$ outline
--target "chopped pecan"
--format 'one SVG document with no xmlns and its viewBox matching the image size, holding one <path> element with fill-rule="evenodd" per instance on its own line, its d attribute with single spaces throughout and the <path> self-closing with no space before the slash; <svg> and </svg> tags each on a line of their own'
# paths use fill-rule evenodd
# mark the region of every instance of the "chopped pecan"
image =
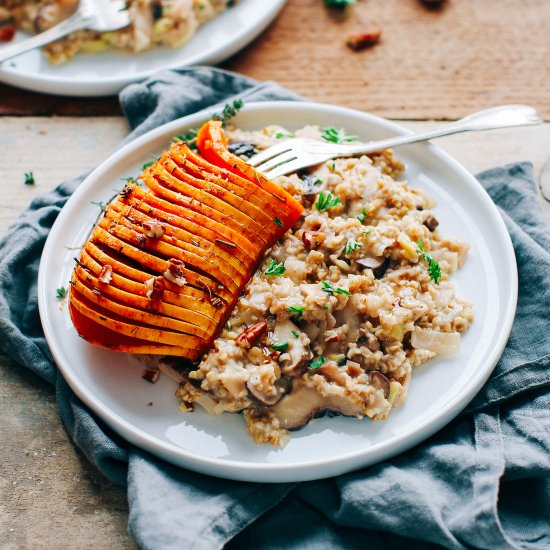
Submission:
<svg viewBox="0 0 550 550">
<path fill-rule="evenodd" d="M 157 382 L 160 377 L 160 371 L 156 369 L 146 369 L 142 377 L 142 378 L 151 383 L 154 384 Z"/>
<path fill-rule="evenodd" d="M 170 258 L 167 270 L 163 274 L 164 277 L 171 282 L 179 286 L 184 286 L 187 282 L 183 274 L 183 269 L 185 265 L 183 261 L 175 258 Z"/>
<path fill-rule="evenodd" d="M 430 231 L 431 232 L 435 231 L 439 224 L 438 220 L 433 216 L 430 215 L 423 223 L 423 225 L 427 227 Z"/>
<path fill-rule="evenodd" d="M 159 239 L 164 235 L 166 231 L 164 225 L 158 222 L 154 221 L 147 221 L 142 224 L 143 231 L 146 237 L 154 239 Z"/>
<path fill-rule="evenodd" d="M 359 51 L 373 46 L 379 42 L 381 37 L 381 28 L 374 26 L 372 26 L 359 33 L 349 35 L 346 42 L 347 46 L 351 49 L 355 51 Z"/>
<path fill-rule="evenodd" d="M 237 337 L 235 341 L 238 346 L 245 348 L 249 348 L 253 346 L 267 329 L 267 322 L 259 322 L 247 328 Z"/>
<path fill-rule="evenodd" d="M 112 277 L 112 266 L 105 264 L 102 268 L 100 274 L 98 278 L 100 282 L 107 284 L 110 284 Z"/>
<path fill-rule="evenodd" d="M 150 279 L 145 282 L 146 292 L 146 297 L 153 299 L 161 299 L 165 288 L 165 282 L 163 277 L 155 277 Z"/>
</svg>

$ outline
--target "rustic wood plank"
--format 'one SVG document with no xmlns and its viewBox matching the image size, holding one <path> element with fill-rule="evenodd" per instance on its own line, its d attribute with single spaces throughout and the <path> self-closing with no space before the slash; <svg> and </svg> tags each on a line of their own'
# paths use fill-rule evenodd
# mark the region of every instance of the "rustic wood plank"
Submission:
<svg viewBox="0 0 550 550">
<path fill-rule="evenodd" d="M 222 66 L 262 80 L 272 79 L 314 100 L 344 105 L 370 111 L 383 116 L 412 120 L 429 119 L 443 120 L 458 118 L 474 110 L 497 104 L 514 102 L 529 103 L 539 109 L 546 119 L 550 119 L 550 99 L 547 92 L 550 75 L 548 22 L 550 18 L 550 3 L 546 0 L 448 0 L 444 9 L 430 12 L 417 0 L 360 0 L 356 6 L 342 13 L 324 8 L 322 0 L 289 0 L 288 4 L 274 24 L 256 41 Z M 119 113 L 117 98 L 84 99 L 43 96 L 0 85 L 0 114 L 114 115 Z M 382 29 L 382 43 L 362 52 L 352 52 L 344 43 L 349 33 L 359 31 L 374 23 Z"/>
<path fill-rule="evenodd" d="M 109 483 L 93 468 L 73 445 L 58 416 L 53 390 L 37 377 L 0 354 L 0 492 L 0 548 L 134 548 L 126 532 L 127 508 L 125 491 Z M 59 181 L 85 172 L 108 156 L 119 144 L 127 129 L 125 121 L 121 117 L 105 118 L 38 118 L 0 117 L 0 152 L 13 161 L 0 164 L 0 181 L 4 182 L 2 204 L 0 208 L 0 236 L 32 198 L 53 188 Z M 473 172 L 509 162 L 527 160 L 533 161 L 537 177 L 550 154 L 546 146 L 550 141 L 550 122 L 542 126 L 479 134 L 467 134 L 448 137 L 437 142 Z M 23 172 L 33 168 L 38 181 L 35 186 L 24 186 Z M 407 127 L 418 131 L 440 125 L 432 122 L 406 122 Z M 33 146 L 32 158 L 28 154 L 30 142 Z M 550 206 L 546 206 L 547 218 L 550 222 Z"/>
</svg>

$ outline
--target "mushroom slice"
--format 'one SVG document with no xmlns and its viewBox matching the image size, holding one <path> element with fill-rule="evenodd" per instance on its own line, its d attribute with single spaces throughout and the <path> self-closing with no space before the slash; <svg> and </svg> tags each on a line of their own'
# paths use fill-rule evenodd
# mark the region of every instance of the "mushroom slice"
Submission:
<svg viewBox="0 0 550 550">
<path fill-rule="evenodd" d="M 361 258 L 356 260 L 358 264 L 364 267 L 372 270 L 374 275 L 377 280 L 384 276 L 388 266 L 389 259 L 383 256 L 374 258 L 370 257 Z"/>
<path fill-rule="evenodd" d="M 277 380 L 274 385 L 275 391 L 269 395 L 261 391 L 261 386 L 259 383 L 259 376 L 256 375 L 251 376 L 246 385 L 251 396 L 262 405 L 270 407 L 276 404 L 284 395 L 290 391 L 291 387 L 290 379 L 283 377 Z"/>
<path fill-rule="evenodd" d="M 289 320 L 285 320 L 276 323 L 273 333 L 273 340 L 280 342 L 288 342 L 288 349 L 280 358 L 279 364 L 283 375 L 294 377 L 301 373 L 303 369 L 311 357 L 311 352 L 304 345 L 302 341 L 302 337 L 296 338 L 293 333 L 296 329 L 295 325 Z"/>
<path fill-rule="evenodd" d="M 383 390 L 384 396 L 387 399 L 390 393 L 390 384 L 388 380 L 385 375 L 384 375 L 379 371 L 375 370 L 370 372 L 370 376 L 369 383 L 377 389 Z"/>
<path fill-rule="evenodd" d="M 326 397 L 322 395 L 315 389 L 307 386 L 302 380 L 295 379 L 293 383 L 292 391 L 281 399 L 277 404 L 269 409 L 279 421 L 281 428 L 289 430 L 299 429 L 305 425 L 312 419 L 328 411 L 339 413 L 345 416 L 351 416 L 360 417 L 364 416 L 363 409 L 358 405 L 354 404 L 345 398 L 340 396 L 332 396 Z"/>
</svg>

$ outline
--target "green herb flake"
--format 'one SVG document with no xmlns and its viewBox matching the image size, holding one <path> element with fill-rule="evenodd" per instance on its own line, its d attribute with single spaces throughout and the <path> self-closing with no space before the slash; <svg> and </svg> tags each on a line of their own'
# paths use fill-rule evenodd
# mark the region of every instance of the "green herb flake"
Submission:
<svg viewBox="0 0 550 550">
<path fill-rule="evenodd" d="M 66 287 L 60 287 L 56 289 L 56 295 L 57 299 L 64 299 L 67 295 L 68 291 Z"/>
<path fill-rule="evenodd" d="M 30 171 L 24 173 L 24 184 L 27 185 L 34 185 L 36 182 L 32 171 Z"/>
<path fill-rule="evenodd" d="M 152 160 L 152 161 L 145 163 L 142 167 L 142 171 L 143 171 L 151 167 L 156 161 L 157 160 Z"/>
<path fill-rule="evenodd" d="M 275 138 L 278 139 L 285 139 L 294 138 L 295 136 L 294 134 L 290 133 L 281 132 L 277 132 L 275 135 Z"/>
<path fill-rule="evenodd" d="M 366 207 L 362 209 L 360 214 L 356 216 L 358 217 L 356 218 L 361 222 L 359 223 L 364 223 L 365 220 L 368 214 L 368 208 Z"/>
<path fill-rule="evenodd" d="M 101 211 L 105 211 L 106 209 L 107 204 L 105 202 L 101 201 L 90 201 L 90 203 L 99 207 Z"/>
<path fill-rule="evenodd" d="M 267 276 L 281 276 L 285 273 L 286 269 L 282 263 L 278 263 L 275 259 L 270 259 L 267 267 L 264 273 Z"/>
<path fill-rule="evenodd" d="M 431 254 L 425 252 L 422 241 L 417 242 L 418 247 L 417 251 L 420 255 L 428 264 L 428 273 L 430 277 L 435 283 L 435 284 L 439 284 L 439 280 L 442 274 L 441 269 L 439 263 L 435 260 Z"/>
<path fill-rule="evenodd" d="M 296 314 L 294 315 L 295 319 L 298 320 L 301 318 L 304 310 L 304 306 L 290 306 L 286 308 L 287 312 Z"/>
<path fill-rule="evenodd" d="M 297 338 L 299 338 L 299 333 L 295 330 L 293 330 L 291 331 L 293 335 Z"/>
<path fill-rule="evenodd" d="M 356 141 L 358 136 L 352 135 L 347 135 L 344 129 L 338 129 L 330 127 L 326 128 L 323 128 L 323 133 L 320 137 L 326 141 L 338 144 Z"/>
<path fill-rule="evenodd" d="M 345 255 L 348 256 L 354 251 L 361 247 L 362 245 L 356 241 L 355 240 L 354 238 L 351 238 L 347 243 L 345 247 Z"/>
<path fill-rule="evenodd" d="M 283 227 L 284 224 L 283 223 L 278 217 L 275 217 L 273 220 L 275 224 L 281 227 Z"/>
<path fill-rule="evenodd" d="M 225 105 L 221 113 L 216 113 L 212 116 L 212 120 L 217 120 L 221 121 L 224 127 L 231 118 L 235 117 L 244 105 L 244 103 L 241 99 L 237 99 Z"/>
<path fill-rule="evenodd" d="M 181 134 L 174 136 L 172 139 L 173 142 L 179 142 L 179 141 L 183 142 L 192 149 L 197 150 L 196 143 L 198 132 L 198 128 L 192 128 Z"/>
<path fill-rule="evenodd" d="M 356 4 L 356 0 L 325 0 L 325 4 L 327 7 L 339 9 L 343 10 L 344 9 L 349 6 Z"/>
<path fill-rule="evenodd" d="M 227 331 L 230 331 L 231 330 L 231 326 L 229 322 L 227 324 L 226 322 L 226 327 L 225 327 Z"/>
<path fill-rule="evenodd" d="M 286 340 L 285 342 L 280 342 L 272 344 L 272 349 L 276 351 L 282 352 L 286 352 L 288 350 L 289 344 Z"/>
<path fill-rule="evenodd" d="M 321 365 L 325 364 L 325 360 L 323 356 L 320 356 L 315 359 L 309 364 L 309 368 L 313 370 L 318 369 Z"/>
<path fill-rule="evenodd" d="M 367 230 L 363 232 L 362 231 L 362 235 L 367 236 L 371 234 L 371 230 Z"/>
<path fill-rule="evenodd" d="M 315 206 L 319 212 L 324 212 L 331 208 L 340 204 L 339 198 L 334 196 L 329 192 L 325 194 L 322 190 L 318 196 Z"/>
<path fill-rule="evenodd" d="M 327 281 L 321 281 L 322 289 L 322 291 L 326 292 L 330 294 L 343 294 L 348 296 L 352 296 L 350 292 L 340 287 L 335 287 L 331 282 Z"/>
</svg>

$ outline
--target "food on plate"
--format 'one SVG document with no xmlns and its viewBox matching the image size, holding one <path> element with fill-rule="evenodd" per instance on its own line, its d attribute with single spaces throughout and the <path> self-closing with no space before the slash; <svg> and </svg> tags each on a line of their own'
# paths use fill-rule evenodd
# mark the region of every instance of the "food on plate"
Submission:
<svg viewBox="0 0 550 550">
<path fill-rule="evenodd" d="M 159 46 L 177 48 L 189 40 L 201 25 L 236 3 L 236 0 L 127 0 L 131 23 L 129 27 L 115 31 L 102 33 L 88 30 L 77 31 L 45 47 L 44 51 L 47 58 L 54 64 L 66 62 L 80 52 L 95 53 L 111 49 L 137 53 Z M 78 0 L 6 0 L 0 8 L 0 21 L 19 28 L 31 33 L 42 32 L 57 24 L 74 13 L 78 6 Z"/>
<path fill-rule="evenodd" d="M 291 432 L 325 413 L 384 420 L 392 408 L 405 402 L 413 368 L 433 357 L 458 352 L 461 338 L 474 319 L 472 305 L 456 294 L 449 277 L 467 258 L 468 245 L 441 234 L 431 198 L 398 179 L 404 165 L 390 152 L 331 160 L 307 172 L 278 177 L 273 183 L 246 164 L 246 157 L 292 135 L 342 142 L 357 139 L 336 128 L 306 127 L 292 134 L 277 125 L 252 132 L 226 128 L 227 142 L 220 122 L 208 123 L 190 135 L 199 153 L 178 142 L 139 177 L 148 190 L 131 182 L 111 205 L 86 245 L 75 271 L 70 295 L 72 316 L 79 332 L 91 342 L 134 353 L 150 370 L 160 370 L 178 379 L 182 409 L 191 411 L 196 403 L 212 415 L 241 412 L 254 442 L 285 445 Z M 171 279 L 169 259 L 182 261 L 181 284 Z M 189 262 L 193 238 L 207 253 Z M 121 330 L 123 324 L 137 326 L 138 334 Z M 123 305 L 139 312 L 139 316 L 116 309 Z M 213 307 L 212 296 L 223 301 L 221 309 Z M 232 248 L 216 242 L 216 238 L 237 244 Z M 190 175 L 198 180 L 188 189 Z M 154 285 L 162 280 L 162 295 Z M 160 222 L 162 231 L 149 226 Z M 173 340 L 161 339 L 167 331 Z"/>
<path fill-rule="evenodd" d="M 138 354 L 163 354 L 195 360 L 207 351 L 227 320 L 240 294 L 248 283 L 263 254 L 298 220 L 303 208 L 292 196 L 246 164 L 227 149 L 221 121 L 210 121 L 201 127 L 196 139 L 203 155 L 198 155 L 182 142 L 176 143 L 156 161 L 146 168 L 140 177 L 145 187 L 130 179 L 115 201 L 106 207 L 104 216 L 93 230 L 76 263 L 71 281 L 70 313 L 78 333 L 90 343 L 115 350 Z"/>
</svg>

